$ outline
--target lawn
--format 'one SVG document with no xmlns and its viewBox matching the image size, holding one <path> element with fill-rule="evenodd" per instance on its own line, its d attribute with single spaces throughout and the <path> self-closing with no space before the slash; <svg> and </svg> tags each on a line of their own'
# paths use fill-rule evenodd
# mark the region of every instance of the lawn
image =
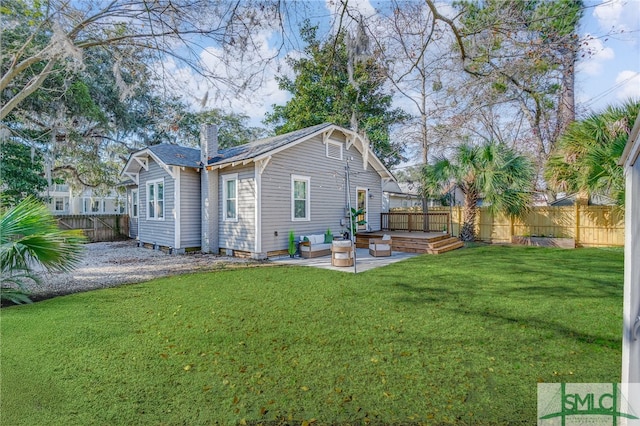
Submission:
<svg viewBox="0 0 640 426">
<path fill-rule="evenodd" d="M 611 382 L 620 380 L 623 251 L 619 249 L 582 249 L 574 250 L 489 246 L 460 250 L 438 256 L 422 256 L 357 275 L 313 268 L 274 266 L 177 276 L 144 283 L 68 296 L 1 310 L 1 389 L 0 421 L 1 425 L 252 424 L 260 422 L 324 424 L 328 423 L 533 424 L 536 420 L 536 395 L 538 382 Z"/>
</svg>

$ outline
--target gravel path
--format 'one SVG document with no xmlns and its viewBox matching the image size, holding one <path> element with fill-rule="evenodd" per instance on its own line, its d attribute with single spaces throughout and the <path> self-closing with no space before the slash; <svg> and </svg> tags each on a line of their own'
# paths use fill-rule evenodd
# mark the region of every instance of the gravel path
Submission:
<svg viewBox="0 0 640 426">
<path fill-rule="evenodd" d="M 257 265 L 262 262 L 232 257 L 219 256 L 197 252 L 181 255 L 170 255 L 160 251 L 137 247 L 136 241 L 90 243 L 85 245 L 85 255 L 80 265 L 70 273 L 41 273 L 42 285 L 30 285 L 29 289 L 34 299 L 40 299 L 94 289 L 118 286 L 122 284 L 141 282 L 164 276 L 177 274 L 217 270 L 235 265 L 237 266 L 250 264 Z"/>
</svg>

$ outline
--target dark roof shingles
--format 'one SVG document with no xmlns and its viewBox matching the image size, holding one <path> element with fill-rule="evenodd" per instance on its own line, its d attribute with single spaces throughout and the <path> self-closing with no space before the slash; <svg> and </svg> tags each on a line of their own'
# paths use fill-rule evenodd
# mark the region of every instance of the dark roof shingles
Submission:
<svg viewBox="0 0 640 426">
<path fill-rule="evenodd" d="M 198 149 L 163 143 L 163 144 L 149 146 L 148 149 L 154 154 L 163 162 L 168 165 L 172 165 L 188 167 L 195 167 L 197 168 L 201 166 L 200 159 L 200 150 Z"/>
<path fill-rule="evenodd" d="M 282 147 L 299 139 L 303 138 L 332 125 L 329 123 L 324 123 L 318 125 L 295 131 L 281 135 L 255 141 L 244 145 L 223 149 L 214 157 L 209 159 L 208 164 L 222 164 L 232 162 L 241 161 L 254 158 L 273 150 Z"/>
</svg>

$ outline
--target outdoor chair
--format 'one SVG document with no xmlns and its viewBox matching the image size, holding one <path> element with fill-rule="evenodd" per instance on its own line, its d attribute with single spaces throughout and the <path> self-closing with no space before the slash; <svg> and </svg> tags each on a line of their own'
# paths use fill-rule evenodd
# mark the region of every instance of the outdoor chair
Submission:
<svg viewBox="0 0 640 426">
<path fill-rule="evenodd" d="M 369 253 L 371 256 L 378 257 L 391 256 L 392 252 L 392 240 L 390 236 L 385 234 L 382 238 L 374 239 L 369 239 Z"/>
<path fill-rule="evenodd" d="M 331 248 L 331 266 L 337 266 L 344 267 L 353 266 L 354 258 L 354 250 L 352 242 L 349 239 L 344 241 L 333 241 Z"/>
</svg>

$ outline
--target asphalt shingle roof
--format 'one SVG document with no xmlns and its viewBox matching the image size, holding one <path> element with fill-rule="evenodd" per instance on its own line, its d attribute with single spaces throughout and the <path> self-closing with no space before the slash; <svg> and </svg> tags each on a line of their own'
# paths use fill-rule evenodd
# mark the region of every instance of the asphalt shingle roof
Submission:
<svg viewBox="0 0 640 426">
<path fill-rule="evenodd" d="M 200 167 L 200 150 L 198 149 L 180 146 L 178 145 L 164 143 L 150 146 L 147 148 L 163 162 L 168 165 L 182 166 L 187 167 Z"/>
<path fill-rule="evenodd" d="M 219 154 L 207 160 L 209 165 L 220 164 L 241 161 L 254 158 L 286 145 L 300 139 L 310 135 L 324 128 L 331 126 L 331 123 L 325 123 L 295 131 L 281 135 L 259 140 L 243 145 L 219 150 Z"/>
</svg>

